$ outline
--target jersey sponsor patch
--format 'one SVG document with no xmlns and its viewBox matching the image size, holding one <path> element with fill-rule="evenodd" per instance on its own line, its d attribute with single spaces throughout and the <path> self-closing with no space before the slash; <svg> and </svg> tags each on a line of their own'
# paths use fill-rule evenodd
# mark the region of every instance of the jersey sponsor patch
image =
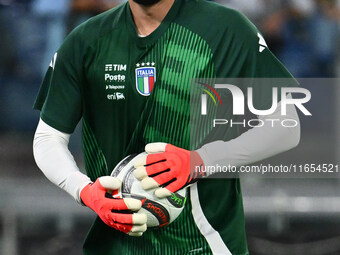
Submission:
<svg viewBox="0 0 340 255">
<path fill-rule="evenodd" d="M 155 83 L 156 79 L 156 68 L 154 67 L 142 67 L 140 68 L 136 68 L 136 88 L 139 93 L 144 96 L 148 96 L 150 95 Z"/>
<path fill-rule="evenodd" d="M 125 97 L 123 93 L 117 93 L 119 92 L 112 94 L 108 94 L 107 97 L 108 100 L 125 100 Z"/>
</svg>

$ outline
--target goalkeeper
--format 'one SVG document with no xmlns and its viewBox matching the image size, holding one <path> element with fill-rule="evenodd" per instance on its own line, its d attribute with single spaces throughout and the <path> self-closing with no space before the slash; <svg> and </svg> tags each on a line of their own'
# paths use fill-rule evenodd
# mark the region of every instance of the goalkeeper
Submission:
<svg viewBox="0 0 340 255">
<path fill-rule="evenodd" d="M 75 29 L 66 39 L 51 62 L 36 100 L 34 107 L 42 112 L 34 139 L 34 156 L 39 167 L 48 179 L 70 194 L 78 202 L 94 210 L 98 215 L 84 243 L 84 254 L 164 255 L 182 254 L 248 255 L 241 190 L 239 179 L 207 179 L 204 172 L 194 171 L 188 163 L 194 159 L 196 165 L 213 165 L 219 162 L 237 166 L 257 161 L 290 149 L 299 144 L 300 126 L 288 129 L 267 127 L 251 129 L 242 135 L 238 129 L 230 128 L 216 141 L 197 148 L 190 147 L 190 83 L 193 78 L 270 77 L 291 78 L 290 74 L 272 54 L 259 32 L 244 16 L 233 10 L 202 0 L 129 0 L 128 2 L 88 20 Z M 190 184 L 188 201 L 181 215 L 171 224 L 163 228 L 146 230 L 146 216 L 138 211 L 141 206 L 140 201 L 133 199 L 116 199 L 104 196 L 108 192 L 114 195 L 121 184 L 119 180 L 108 176 L 116 164 L 128 154 L 143 152 L 146 144 L 147 157 L 138 163 L 135 173 L 145 189 L 156 189 L 156 195 L 163 197 Z M 80 172 L 68 148 L 69 139 L 80 119 L 82 123 L 82 138 L 86 175 Z M 258 87 L 253 100 L 266 107 L 271 105 L 271 89 Z M 299 120 L 294 106 L 289 105 L 285 118 Z M 279 106 L 272 115 L 259 118 L 282 119 Z M 156 163 L 150 168 L 149 163 Z"/>
</svg>

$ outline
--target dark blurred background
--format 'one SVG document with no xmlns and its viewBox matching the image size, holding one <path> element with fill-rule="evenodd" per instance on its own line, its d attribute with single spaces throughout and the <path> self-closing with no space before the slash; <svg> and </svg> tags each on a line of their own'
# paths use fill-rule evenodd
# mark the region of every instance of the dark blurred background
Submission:
<svg viewBox="0 0 340 255">
<path fill-rule="evenodd" d="M 50 183 L 37 168 L 33 160 L 32 151 L 32 140 L 39 117 L 39 113 L 31 109 L 43 76 L 53 55 L 65 37 L 74 27 L 90 17 L 124 2 L 123 0 L 0 0 L 0 217 L 0 254 L 8 255 L 71 254 L 81 254 L 81 245 L 95 215 L 91 211 L 76 204 L 70 197 Z M 310 78 L 302 81 L 303 86 L 311 90 L 313 99 L 308 105 L 313 114 L 312 118 L 301 117 L 302 125 L 302 139 L 298 148 L 266 161 L 274 164 L 289 163 L 301 164 L 308 163 L 330 163 L 339 164 L 340 154 L 340 90 L 338 77 L 340 72 L 339 49 L 340 1 L 330 0 L 219 0 L 218 3 L 240 10 L 248 16 L 264 34 L 270 48 L 292 73 L 295 77 Z M 340 254 L 340 186 L 339 178 L 323 179 L 264 179 L 260 177 L 245 177 L 242 181 L 250 253 L 257 255 L 293 254 L 306 255 L 333 255 Z M 79 127 L 71 140 L 70 147 L 83 170 L 79 132 Z"/>
</svg>

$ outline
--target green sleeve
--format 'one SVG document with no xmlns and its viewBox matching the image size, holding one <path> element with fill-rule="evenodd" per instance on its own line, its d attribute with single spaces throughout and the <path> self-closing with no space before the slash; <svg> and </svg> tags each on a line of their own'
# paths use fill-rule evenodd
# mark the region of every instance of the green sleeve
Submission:
<svg viewBox="0 0 340 255">
<path fill-rule="evenodd" d="M 33 108 L 41 110 L 41 117 L 43 121 L 60 131 L 68 133 L 72 133 L 74 130 L 82 115 L 81 93 L 82 73 L 82 61 L 83 57 L 81 41 L 78 35 L 78 32 L 76 28 L 66 39 L 52 60 L 44 79 Z"/>
<path fill-rule="evenodd" d="M 218 44 L 223 47 L 216 48 L 215 58 L 217 63 L 223 63 L 217 67 L 217 74 L 218 78 L 232 78 L 243 84 L 240 86 L 246 93 L 247 87 L 253 87 L 253 95 L 254 105 L 257 109 L 269 109 L 272 104 L 272 90 L 274 87 L 278 88 L 278 96 L 279 102 L 281 97 L 280 91 L 282 87 L 295 87 L 299 85 L 290 73 L 274 55 L 270 50 L 265 41 L 262 35 L 258 30 L 245 16 L 234 10 L 229 10 L 225 15 L 225 30 L 220 39 L 223 43 Z"/>
</svg>

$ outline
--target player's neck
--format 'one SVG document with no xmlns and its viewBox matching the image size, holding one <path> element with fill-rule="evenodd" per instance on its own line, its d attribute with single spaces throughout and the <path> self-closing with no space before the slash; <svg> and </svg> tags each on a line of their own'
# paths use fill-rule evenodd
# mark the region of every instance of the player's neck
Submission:
<svg viewBox="0 0 340 255">
<path fill-rule="evenodd" d="M 147 36 L 151 34 L 161 23 L 171 8 L 175 0 L 162 0 L 155 4 L 151 6 L 144 6 L 136 3 L 132 0 L 129 0 L 130 7 L 138 33 L 142 36 Z"/>
</svg>

